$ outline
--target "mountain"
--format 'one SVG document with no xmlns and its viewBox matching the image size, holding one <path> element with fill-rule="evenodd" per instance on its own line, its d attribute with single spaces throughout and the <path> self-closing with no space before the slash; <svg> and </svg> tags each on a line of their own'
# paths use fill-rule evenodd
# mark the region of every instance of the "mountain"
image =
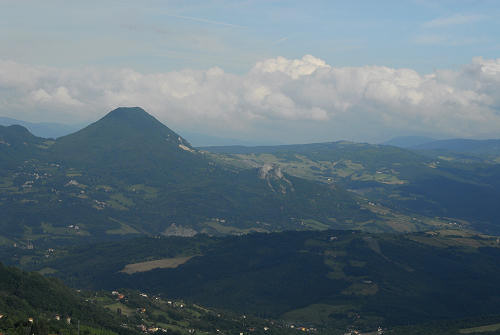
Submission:
<svg viewBox="0 0 500 335">
<path fill-rule="evenodd" d="M 75 133 L 53 140 L 40 139 L 24 131 L 24 139 L 38 143 L 15 157 L 0 182 L 0 208 L 5 216 L 0 226 L 9 242 L 34 240 L 36 245 L 48 245 L 55 240 L 59 243 L 69 243 L 75 239 L 112 239 L 135 234 L 172 234 L 191 235 L 202 232 L 213 234 L 239 234 L 254 231 L 274 231 L 288 229 L 326 229 L 330 227 L 354 227 L 358 223 L 372 219 L 375 215 L 361 207 L 351 194 L 338 185 L 320 183 L 288 175 L 275 166 L 267 164 L 250 168 L 237 168 L 192 147 L 188 142 L 140 108 L 117 108 L 99 120 Z M 0 150 L 0 155 L 7 155 L 9 149 L 4 145 Z"/>
<path fill-rule="evenodd" d="M 451 139 L 445 140 L 433 141 L 412 146 L 412 149 L 421 150 L 425 150 L 442 151 L 474 155 L 481 156 L 500 157 L 500 139 L 479 140 L 465 139 Z"/>
<path fill-rule="evenodd" d="M 368 200 L 367 207 L 385 219 L 376 223 L 377 228 L 386 227 L 409 231 L 414 230 L 417 222 L 429 224 L 437 220 L 444 224 L 459 221 L 464 225 L 487 233 L 500 234 L 500 227 L 496 218 L 495 201 L 500 198 L 500 165 L 494 160 L 473 159 L 449 153 L 406 149 L 392 146 L 340 141 L 336 142 L 292 145 L 254 147 L 231 146 L 227 147 L 206 147 L 201 149 L 211 153 L 219 159 L 236 166 L 259 166 L 263 164 L 276 164 L 287 174 L 325 183 L 333 182 Z"/>
<path fill-rule="evenodd" d="M 257 335 L 269 334 L 273 335 L 296 334 L 303 333 L 298 329 L 291 329 L 284 323 L 279 321 L 264 319 L 249 315 L 242 324 L 240 314 L 232 311 L 214 310 L 167 296 L 149 295 L 134 290 L 86 291 L 70 289 L 54 278 L 46 278 L 35 272 L 25 272 L 13 267 L 6 267 L 0 264 L 0 334 L 27 334 L 42 335 L 55 334 L 128 335 L 150 333 L 165 333 L 177 335 L 192 334 L 231 334 L 247 331 Z"/>
<path fill-rule="evenodd" d="M 116 332 L 123 334 L 136 334 L 136 331 L 127 329 L 119 326 L 124 320 L 102 308 L 89 302 L 74 290 L 63 285 L 60 281 L 53 278 L 46 278 L 37 273 L 28 273 L 12 267 L 6 267 L 0 263 L 0 331 L 4 331 L 8 334 L 28 333 L 43 334 L 76 331 L 77 325 L 91 334 L 101 331 L 101 334 L 112 335 Z"/>
<path fill-rule="evenodd" d="M 19 125 L 14 125 L 10 126 L 0 126 L 0 175 L 5 174 L 9 170 L 16 168 L 23 159 L 31 155 L 37 156 L 37 152 L 40 147 L 44 145 L 45 140 L 33 135 L 25 128 Z"/>
<path fill-rule="evenodd" d="M 0 209 L 4 215 L 0 224 L 6 244 L 17 242 L 25 247 L 30 239 L 39 247 L 59 243 L 66 244 L 76 240 L 97 240 L 116 239 L 138 234 L 193 235 L 198 233 L 217 234 L 244 234 L 249 232 L 315 229 L 361 229 L 374 232 L 417 231 L 442 227 L 452 222 L 486 232 L 498 232 L 494 202 L 500 195 L 500 164 L 472 164 L 431 156 L 410 150 L 389 146 L 347 142 L 321 143 L 264 147 L 217 147 L 197 149 L 141 108 L 117 108 L 99 120 L 75 133 L 53 140 L 38 138 L 19 126 L 0 128 L 0 135 L 4 144 L 0 145 L 1 170 L 0 191 Z"/>
<path fill-rule="evenodd" d="M 431 321 L 500 314 L 500 296 L 497 287 L 500 280 L 500 246 L 497 237 L 467 233 L 457 229 L 448 229 L 438 232 L 403 234 L 372 234 L 350 231 L 258 233 L 241 236 L 180 238 L 176 237 L 148 238 L 69 248 L 57 252 L 48 258 L 31 254 L 33 266 L 61 278 L 75 287 L 108 290 L 118 287 L 125 287 L 143 290 L 150 294 L 161 294 L 214 307 L 286 320 L 291 323 L 300 322 L 326 326 L 332 329 L 343 329 L 349 325 L 366 328 L 413 324 Z"/>
<path fill-rule="evenodd" d="M 57 138 L 71 133 L 76 131 L 82 127 L 79 125 L 70 125 L 58 123 L 48 123 L 44 122 L 38 123 L 24 121 L 6 117 L 0 117 L 0 125 L 6 126 L 15 125 L 20 125 L 26 128 L 33 134 L 36 136 L 44 138 Z"/>
<path fill-rule="evenodd" d="M 188 142 L 139 107 L 132 108 L 117 108 L 98 121 L 75 133 L 59 138 L 51 149 L 52 157 L 63 164 L 82 169 L 89 173 L 96 172 L 100 174 L 122 176 L 134 179 L 134 184 L 157 178 L 165 178 L 171 180 L 189 177 L 190 174 L 196 174 L 199 169 L 204 169 L 208 168 L 208 162 L 192 148 Z"/>
<path fill-rule="evenodd" d="M 419 136 L 399 136 L 401 137 L 396 137 L 389 140 L 381 144 L 394 146 L 404 148 L 409 148 L 414 147 L 420 145 L 424 145 L 427 143 L 435 141 L 435 139 L 429 137 Z"/>
</svg>

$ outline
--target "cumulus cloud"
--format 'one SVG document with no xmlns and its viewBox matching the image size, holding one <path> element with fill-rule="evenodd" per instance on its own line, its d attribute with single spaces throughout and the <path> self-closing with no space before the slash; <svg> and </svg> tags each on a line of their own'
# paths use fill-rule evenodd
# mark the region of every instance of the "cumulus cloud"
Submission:
<svg viewBox="0 0 500 335">
<path fill-rule="evenodd" d="M 172 72 L 144 74 L 130 69 L 63 69 L 33 66 L 0 60 L 0 115 L 33 121 L 54 121 L 77 122 L 96 119 L 117 106 L 141 106 L 174 128 L 213 134 L 220 132 L 232 136 L 254 136 L 286 142 L 293 142 L 347 138 L 356 140 L 383 139 L 395 134 L 439 134 L 447 136 L 495 136 L 500 128 L 500 59 L 476 58 L 458 70 L 440 70 L 424 75 L 410 69 L 397 69 L 380 66 L 348 67 L 335 67 L 308 54 L 300 59 L 273 58 L 259 62 L 247 73 L 240 75 L 228 73 L 217 67 L 206 70 L 185 70 Z"/>
</svg>

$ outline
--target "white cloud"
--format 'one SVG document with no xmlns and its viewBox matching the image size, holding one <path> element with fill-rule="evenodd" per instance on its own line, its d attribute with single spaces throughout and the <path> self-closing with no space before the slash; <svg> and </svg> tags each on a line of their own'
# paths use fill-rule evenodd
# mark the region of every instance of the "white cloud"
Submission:
<svg viewBox="0 0 500 335">
<path fill-rule="evenodd" d="M 78 106 L 83 105 L 81 102 L 71 97 L 68 89 L 64 86 L 60 86 L 55 89 L 51 94 L 46 91 L 42 88 L 36 90 L 31 92 L 30 96 L 34 103 L 44 104 L 48 104 L 50 106 L 58 106 L 58 105 L 67 107 L 70 106 Z"/>
<path fill-rule="evenodd" d="M 299 76 L 310 75 L 318 69 L 323 68 L 331 68 L 322 60 L 314 57 L 310 55 L 306 55 L 301 59 L 289 60 L 283 57 L 278 57 L 274 59 L 270 59 L 260 62 L 256 64 L 253 70 L 258 73 L 258 72 L 269 73 L 274 73 L 278 72 L 286 74 L 296 80 Z"/>
<path fill-rule="evenodd" d="M 99 70 L 94 68 L 72 70 L 31 66 L 8 61 L 0 61 L 0 115 L 33 121 L 55 121 L 78 122 L 96 119 L 117 106 L 141 106 L 174 128 L 213 134 L 222 132 L 229 137 L 255 137 L 292 142 L 346 138 L 359 140 L 388 138 L 393 134 L 417 133 L 438 134 L 450 136 L 495 136 L 500 128 L 500 59 L 476 58 L 458 70 L 438 70 L 425 76 L 411 69 L 397 69 L 380 66 L 348 67 L 334 67 L 315 57 L 309 55 L 293 60 L 279 57 L 258 62 L 247 74 L 238 75 L 227 73 L 217 67 L 206 70 L 185 70 L 173 72 L 144 74 L 130 69 Z"/>
</svg>

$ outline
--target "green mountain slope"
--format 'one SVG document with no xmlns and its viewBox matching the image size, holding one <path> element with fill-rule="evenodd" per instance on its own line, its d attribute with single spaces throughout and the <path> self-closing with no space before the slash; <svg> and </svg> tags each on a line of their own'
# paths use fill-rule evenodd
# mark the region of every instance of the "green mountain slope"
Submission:
<svg viewBox="0 0 500 335">
<path fill-rule="evenodd" d="M 0 183 L 0 209 L 5 216 L 0 225 L 7 244 L 17 242 L 23 245 L 32 239 L 37 247 L 50 247 L 56 244 L 72 243 L 75 239 L 114 239 L 133 234 L 171 234 L 190 235 L 200 232 L 215 234 L 239 234 L 251 231 L 274 231 L 288 229 L 320 229 L 347 227 L 354 228 L 358 222 L 369 220 L 376 215 L 361 208 L 354 198 L 340 186 L 322 184 L 287 175 L 277 167 L 269 165 L 247 169 L 238 169 L 213 159 L 208 155 L 193 148 L 185 140 L 140 108 L 117 108 L 98 121 L 75 133 L 52 141 L 36 138 L 24 130 L 25 142 L 34 144 L 24 151 L 16 151 L 9 164 L 12 168 L 2 170 L 3 177 Z M 11 149 L 5 145 L 0 150 L 0 155 L 7 157 Z"/>
<path fill-rule="evenodd" d="M 196 334 L 204 335 L 213 334 L 229 334 L 250 331 L 255 334 L 299 334 L 299 330 L 291 329 L 283 322 L 250 316 L 243 318 L 241 314 L 230 311 L 213 310 L 177 299 L 164 298 L 159 296 L 150 296 L 133 290 L 107 291 L 87 291 L 81 292 L 70 289 L 54 278 L 45 278 L 37 273 L 24 272 L 12 267 L 6 267 L 0 264 L 0 333 L 45 335 L 52 334 L 121 335 L 148 333 L 165 333 L 177 335 Z"/>
<path fill-rule="evenodd" d="M 83 329 L 87 329 L 88 334 L 95 334 L 99 331 L 103 334 L 134 334 L 134 331 L 119 326 L 124 320 L 87 301 L 75 291 L 66 287 L 59 280 L 43 278 L 39 273 L 29 273 L 0 264 L 0 332 L 5 330 L 9 334 L 25 333 L 27 331 L 38 335 L 56 332 L 65 332 L 76 331 L 79 321 Z"/>
<path fill-rule="evenodd" d="M 308 322 L 341 329 L 349 325 L 370 328 L 383 324 L 388 326 L 412 324 L 426 321 L 499 314 L 500 293 L 496 285 L 500 280 L 500 246 L 496 237 L 466 234 L 458 230 L 444 230 L 439 233 L 417 233 L 401 235 L 376 235 L 347 231 L 303 232 L 288 232 L 269 234 L 253 234 L 237 237 L 211 238 L 207 237 L 143 239 L 67 249 L 39 264 L 38 258 L 34 257 L 34 266 L 45 271 L 49 268 L 57 276 L 77 287 L 106 288 L 128 287 L 190 300 L 208 305 L 261 315 L 285 318 L 291 322 Z"/>
<path fill-rule="evenodd" d="M 102 176 L 122 178 L 133 183 L 140 183 L 150 180 L 154 182 L 161 178 L 169 182 L 175 182 L 177 178 L 188 179 L 199 169 L 207 168 L 208 162 L 198 155 L 185 140 L 140 108 L 117 108 L 98 121 L 75 133 L 60 138 L 51 149 L 51 155 L 63 164 L 82 169 L 89 174 L 98 174 Z"/>
<path fill-rule="evenodd" d="M 287 173 L 297 176 L 326 183 L 334 182 L 374 202 L 373 210 L 379 205 L 397 212 L 402 212 L 409 216 L 422 215 L 428 217 L 443 217 L 452 222 L 462 220 L 471 222 L 474 228 L 485 232 L 500 233 L 496 212 L 496 199 L 500 199 L 500 165 L 492 162 L 446 154 L 432 154 L 389 146 L 344 142 L 262 147 L 211 147 L 202 149 L 212 152 L 219 159 L 238 166 L 257 166 L 265 163 L 278 165 Z"/>
<path fill-rule="evenodd" d="M 5 175 L 9 171 L 16 168 L 20 164 L 28 157 L 37 157 L 39 154 L 40 148 L 47 144 L 44 142 L 51 142 L 35 136 L 34 136 L 24 127 L 16 125 L 6 127 L 4 126 L 0 126 L 0 175 Z"/>
</svg>

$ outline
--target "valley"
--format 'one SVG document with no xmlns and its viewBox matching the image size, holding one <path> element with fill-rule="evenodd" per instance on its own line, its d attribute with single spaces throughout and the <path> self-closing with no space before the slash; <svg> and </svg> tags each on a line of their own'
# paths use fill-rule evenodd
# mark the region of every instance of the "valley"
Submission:
<svg viewBox="0 0 500 335">
<path fill-rule="evenodd" d="M 483 155 L 440 149 L 410 149 L 360 143 L 339 142 L 262 147 L 195 147 L 140 108 L 118 108 L 84 129 L 55 140 L 36 137 L 20 126 L 0 127 L 0 258 L 3 263 L 42 274 L 48 285 L 68 285 L 71 304 L 80 299 L 92 303 L 110 322 L 86 321 L 82 329 L 92 335 L 101 329 L 118 334 L 149 332 L 192 334 L 232 333 L 279 334 L 307 333 L 328 334 L 362 333 L 376 335 L 378 327 L 386 334 L 440 334 L 475 333 L 496 334 L 499 320 L 500 244 L 496 207 L 500 194 L 500 171 L 491 142 Z M 50 322 L 42 327 L 71 332 L 71 327 Z M 9 326 L 26 329 L 25 315 Z M 38 306 L 32 313 L 46 317 L 51 313 Z"/>
</svg>

